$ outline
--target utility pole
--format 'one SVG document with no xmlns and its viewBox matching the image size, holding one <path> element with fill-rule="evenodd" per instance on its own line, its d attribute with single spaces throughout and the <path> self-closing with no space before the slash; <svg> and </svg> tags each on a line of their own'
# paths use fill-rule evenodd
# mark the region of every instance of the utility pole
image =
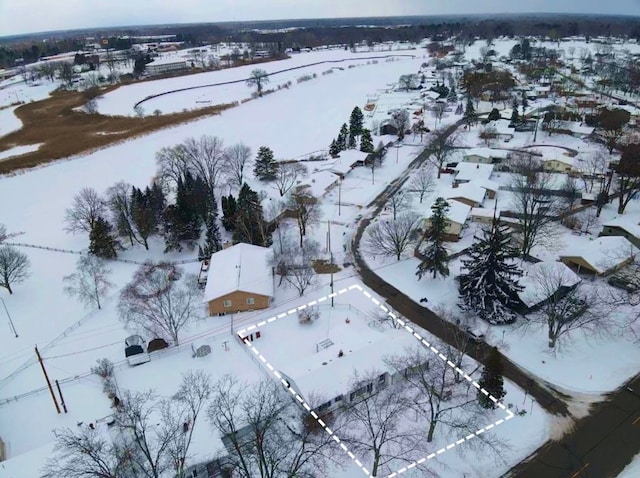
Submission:
<svg viewBox="0 0 640 478">
<path fill-rule="evenodd" d="M 60 401 L 62 406 L 65 413 L 68 413 L 67 409 L 61 390 L 59 383 L 60 382 L 56 379 L 55 381 L 59 396 L 60 396 Z"/>
<path fill-rule="evenodd" d="M 334 295 L 333 297 L 334 290 L 333 267 L 333 256 L 331 246 L 331 238 L 330 234 L 331 228 L 331 222 L 329 219 L 328 224 L 328 245 L 330 256 L 330 279 L 331 295 L 332 293 L 331 300 L 331 308 L 335 307 L 334 306 Z"/>
<path fill-rule="evenodd" d="M 60 408 L 57 401 L 50 381 L 47 373 L 41 356 L 36 345 L 35 348 L 35 352 L 36 354 L 44 375 L 53 401 L 58 414 L 61 414 Z"/>
</svg>

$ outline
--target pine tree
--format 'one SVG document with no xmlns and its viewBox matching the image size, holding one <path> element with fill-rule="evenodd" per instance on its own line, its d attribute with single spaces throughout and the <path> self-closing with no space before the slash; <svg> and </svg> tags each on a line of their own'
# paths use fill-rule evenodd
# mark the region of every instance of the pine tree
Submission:
<svg viewBox="0 0 640 478">
<path fill-rule="evenodd" d="M 458 103 L 458 104 L 456 108 L 455 113 L 456 115 L 460 115 L 464 112 L 463 111 L 462 103 Z"/>
<path fill-rule="evenodd" d="M 340 151 L 336 139 L 333 139 L 331 143 L 329 149 L 329 153 L 332 157 L 336 157 L 339 155 Z"/>
<path fill-rule="evenodd" d="M 272 150 L 265 146 L 263 146 L 258 149 L 254 170 L 254 176 L 261 181 L 270 181 L 275 179 L 276 172 L 278 164 L 274 159 L 274 154 Z"/>
<path fill-rule="evenodd" d="M 348 141 L 348 149 L 355 149 L 356 147 L 356 142 L 357 138 L 355 135 L 351 134 L 349 134 Z"/>
<path fill-rule="evenodd" d="M 348 137 L 349 135 L 349 131 L 346 123 L 344 123 L 341 128 L 338 137 L 336 141 L 340 152 L 346 150 Z"/>
<path fill-rule="evenodd" d="M 483 237 L 477 239 L 469 251 L 469 258 L 462 261 L 464 273 L 459 276 L 460 307 L 464 310 L 473 311 L 481 318 L 493 324 L 499 324 L 512 323 L 515 319 L 515 314 L 512 309 L 518 304 L 518 298 L 517 293 L 524 289 L 518 284 L 518 280 L 522 275 L 522 271 L 513 261 L 519 254 L 518 249 L 511 246 L 509 234 L 506 227 L 499 224 L 495 217 L 491 229 L 483 231 Z"/>
<path fill-rule="evenodd" d="M 159 224 L 156 214 L 151 205 L 152 199 L 152 191 L 147 187 L 144 193 L 138 188 L 133 187 L 130 201 L 131 207 L 131 219 L 139 238 L 147 251 L 149 249 L 148 242 L 148 238 L 156 233 Z"/>
<path fill-rule="evenodd" d="M 367 128 L 363 128 L 361 138 L 360 151 L 368 153 L 373 153 L 374 149 L 372 141 L 371 131 Z"/>
<path fill-rule="evenodd" d="M 501 118 L 500 113 L 497 108 L 493 108 L 489 114 L 488 116 L 488 120 L 491 121 L 495 121 L 500 119 Z"/>
<path fill-rule="evenodd" d="M 237 203 L 235 198 L 231 194 L 228 196 L 222 196 L 221 203 L 223 215 L 222 222 L 223 227 L 230 232 L 234 231 L 237 211 Z"/>
<path fill-rule="evenodd" d="M 244 183 L 239 193 L 237 204 L 236 224 L 233 236 L 234 242 L 239 243 L 239 242 L 268 247 L 271 243 L 271 235 L 264 220 L 263 212 L 261 202 L 257 193 Z"/>
<path fill-rule="evenodd" d="M 108 259 L 117 257 L 116 247 L 118 247 L 118 243 L 112 233 L 112 225 L 102 217 L 98 216 L 92 226 L 89 237 L 90 241 L 89 249 L 89 253 L 93 254 L 99 257 Z"/>
<path fill-rule="evenodd" d="M 519 114 L 517 108 L 512 110 L 512 114 L 511 117 L 510 122 L 512 125 L 516 125 L 519 121 Z"/>
<path fill-rule="evenodd" d="M 480 387 L 486 391 L 497 400 L 501 400 L 506 394 L 503 381 L 503 366 L 500 354 L 497 348 L 493 347 L 490 351 L 479 382 Z M 492 409 L 497 406 L 490 397 L 486 395 L 479 389 L 477 395 L 480 406 L 486 409 Z"/>
<path fill-rule="evenodd" d="M 352 111 L 350 116 L 349 127 L 349 133 L 350 137 L 359 137 L 362 133 L 364 116 L 360 108 L 356 106 Z M 355 138 L 354 141 L 353 139 L 354 145 L 355 148 Z"/>
<path fill-rule="evenodd" d="M 162 188 L 158 182 L 154 181 L 150 189 L 148 205 L 152 210 L 156 218 L 157 224 L 161 224 L 163 218 L 163 214 L 166 207 L 166 197 L 164 192 Z"/>
<path fill-rule="evenodd" d="M 211 214 L 208 218 L 205 225 L 206 229 L 206 233 L 204 245 L 199 246 L 199 250 L 198 257 L 200 261 L 211 259 L 212 254 L 222 249 L 220 234 L 217 222 L 217 211 L 216 214 Z"/>
<path fill-rule="evenodd" d="M 463 116 L 465 123 L 466 127 L 472 126 L 476 121 L 476 114 L 474 105 L 472 100 L 470 96 L 467 99 L 465 110 Z"/>
<path fill-rule="evenodd" d="M 452 85 L 447 96 L 447 101 L 450 103 L 455 103 L 457 100 L 457 94 L 454 86 Z"/>
<path fill-rule="evenodd" d="M 430 226 L 425 235 L 426 247 L 422 252 L 423 260 L 418 266 L 416 274 L 420 280 L 426 272 L 432 272 L 434 280 L 438 274 L 444 277 L 449 276 L 448 261 L 448 255 L 444 244 L 446 229 L 449 224 L 447 217 L 449 205 L 444 198 L 439 197 L 431 207 L 432 213 L 430 220 Z"/>
<path fill-rule="evenodd" d="M 167 207 L 164 214 L 165 238 L 165 252 L 172 250 L 182 250 L 182 243 L 186 242 L 191 249 L 200 236 L 201 222 L 201 217 L 199 207 L 194 207 L 194 198 L 199 196 L 194 193 L 195 181 L 189 173 L 186 173 L 184 177 L 178 180 L 176 192 L 176 203 Z"/>
</svg>

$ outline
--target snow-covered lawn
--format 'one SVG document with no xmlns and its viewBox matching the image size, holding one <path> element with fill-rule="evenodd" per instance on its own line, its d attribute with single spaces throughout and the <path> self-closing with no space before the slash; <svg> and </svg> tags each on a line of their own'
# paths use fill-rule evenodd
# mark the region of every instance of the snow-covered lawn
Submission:
<svg viewBox="0 0 640 478">
<path fill-rule="evenodd" d="M 14 112 L 18 106 L 11 107 L 0 109 L 0 137 L 8 134 L 14 131 L 18 130 L 22 127 L 22 123 L 16 116 Z"/>
<path fill-rule="evenodd" d="M 638 454 L 628 466 L 619 474 L 617 478 L 637 478 L 640 474 L 640 454 Z"/>
<path fill-rule="evenodd" d="M 34 145 L 20 146 L 14 147 L 4 151 L 0 152 L 0 160 L 6 159 L 25 154 L 30 152 L 38 150 L 41 144 L 32 144 Z"/>
</svg>

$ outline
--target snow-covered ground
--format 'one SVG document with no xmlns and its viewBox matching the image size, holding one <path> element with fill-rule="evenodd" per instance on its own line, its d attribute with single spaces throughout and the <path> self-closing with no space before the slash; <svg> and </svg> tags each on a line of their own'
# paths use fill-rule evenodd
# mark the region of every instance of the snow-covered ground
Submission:
<svg viewBox="0 0 640 478">
<path fill-rule="evenodd" d="M 269 82 L 264 85 L 264 89 L 277 89 L 279 85 L 291 82 L 291 88 L 295 89 L 309 82 L 297 83 L 297 79 L 303 76 L 316 74 L 317 78 L 308 81 L 314 82 L 323 77 L 322 73 L 331 70 L 331 74 L 325 76 L 340 77 L 335 80 L 345 85 L 365 78 L 375 71 L 377 87 L 382 87 L 387 82 L 396 81 L 398 69 L 415 70 L 415 63 L 396 57 L 405 64 L 400 65 L 386 61 L 385 54 L 379 53 L 353 53 L 344 49 L 294 54 L 289 59 L 264 63 L 259 65 L 250 65 L 174 78 L 151 81 L 123 86 L 105 95 L 98 100 L 99 113 L 110 115 L 135 115 L 133 108 L 135 103 L 149 96 L 178 89 L 247 79 L 252 70 L 258 68 L 272 74 L 269 78 Z M 174 93 L 149 100 L 141 105 L 147 115 L 158 109 L 163 113 L 169 113 L 238 101 L 251 97 L 254 88 L 247 86 L 244 80 L 234 84 L 208 87 Z M 377 65 L 367 65 L 369 57 L 380 57 Z M 403 54 L 421 56 L 416 52 L 399 52 Z M 274 73 L 291 68 L 299 68 L 294 70 L 280 73 Z M 329 61 L 334 63 L 312 64 Z M 348 68 L 351 64 L 360 68 Z M 305 104 L 298 104 L 302 110 Z"/>
<path fill-rule="evenodd" d="M 0 137 L 8 134 L 14 131 L 19 130 L 22 126 L 22 122 L 18 119 L 14 113 L 14 110 L 18 107 L 16 106 L 12 107 L 7 107 L 3 109 L 0 109 Z"/>
<path fill-rule="evenodd" d="M 617 478 L 637 478 L 640 474 L 640 453 L 633 460 L 618 476 Z"/>
<path fill-rule="evenodd" d="M 2 160 L 25 154 L 31 152 L 38 150 L 41 144 L 36 144 L 32 145 L 24 146 L 19 146 L 11 148 L 7 150 L 0 152 L 0 160 Z"/>
</svg>

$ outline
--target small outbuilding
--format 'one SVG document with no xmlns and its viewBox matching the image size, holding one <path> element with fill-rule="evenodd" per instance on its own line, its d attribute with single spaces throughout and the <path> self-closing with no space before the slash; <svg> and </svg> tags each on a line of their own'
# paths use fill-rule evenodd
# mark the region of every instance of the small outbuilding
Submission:
<svg viewBox="0 0 640 478">
<path fill-rule="evenodd" d="M 571 252 L 564 255 L 560 255 L 560 260 L 578 273 L 584 273 L 599 276 L 606 276 L 633 262 L 639 251 L 633 244 L 624 237 L 612 236 L 604 236 L 584 244 L 574 246 Z"/>
</svg>

